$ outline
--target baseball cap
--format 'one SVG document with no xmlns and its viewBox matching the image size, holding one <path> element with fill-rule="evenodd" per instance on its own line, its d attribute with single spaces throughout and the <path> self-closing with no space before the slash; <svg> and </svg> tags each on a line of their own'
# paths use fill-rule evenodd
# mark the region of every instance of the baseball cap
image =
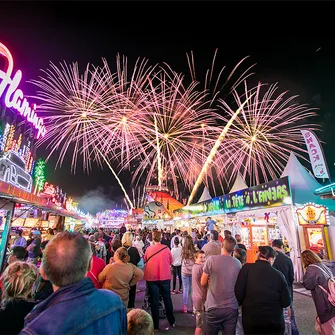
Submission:
<svg viewBox="0 0 335 335">
<path fill-rule="evenodd" d="M 32 234 L 35 235 L 41 235 L 40 231 L 38 230 L 33 230 Z"/>
</svg>

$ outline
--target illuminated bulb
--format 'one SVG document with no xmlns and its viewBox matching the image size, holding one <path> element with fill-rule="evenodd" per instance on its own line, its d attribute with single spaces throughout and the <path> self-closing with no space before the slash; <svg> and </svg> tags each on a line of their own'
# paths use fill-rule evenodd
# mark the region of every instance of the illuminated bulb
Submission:
<svg viewBox="0 0 335 335">
<path fill-rule="evenodd" d="M 164 138 L 167 139 L 168 139 L 169 135 L 170 134 L 164 134 Z"/>
<path fill-rule="evenodd" d="M 122 123 L 126 123 L 127 119 L 127 117 L 125 116 L 123 116 L 121 121 Z"/>
<path fill-rule="evenodd" d="M 204 128 L 205 126 L 205 124 L 203 123 L 201 123 L 201 128 Z"/>
<path fill-rule="evenodd" d="M 85 117 L 86 119 L 87 115 L 86 111 L 83 111 L 81 115 L 84 119 Z"/>
<path fill-rule="evenodd" d="M 255 134 L 253 137 L 252 135 L 251 142 L 255 142 L 257 138 Z"/>
</svg>

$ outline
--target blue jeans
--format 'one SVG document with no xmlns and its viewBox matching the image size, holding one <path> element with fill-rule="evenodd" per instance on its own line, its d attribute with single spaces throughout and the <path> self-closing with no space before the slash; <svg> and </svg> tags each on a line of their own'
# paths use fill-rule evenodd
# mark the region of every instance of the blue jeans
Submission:
<svg viewBox="0 0 335 335">
<path fill-rule="evenodd" d="M 192 306 L 193 306 L 192 297 L 192 277 L 190 276 L 186 276 L 182 274 L 182 278 L 183 294 L 183 304 L 186 305 L 188 304 L 188 299 L 190 294 L 191 302 Z"/>
<path fill-rule="evenodd" d="M 236 326 L 238 318 L 238 309 L 226 308 L 213 308 L 208 311 L 205 311 L 205 335 L 217 335 L 221 329 L 223 335 L 234 335 L 236 332 Z"/>
<path fill-rule="evenodd" d="M 294 310 L 293 307 L 293 302 L 290 306 L 291 310 L 291 329 L 292 335 L 298 335 L 300 334 L 296 323 Z"/>
<path fill-rule="evenodd" d="M 154 329 L 159 329 L 159 296 L 162 295 L 166 311 L 166 316 L 171 326 L 175 323 L 175 318 L 173 312 L 173 306 L 171 298 L 170 289 L 170 280 L 165 280 L 163 281 L 147 281 L 151 304 L 151 313 L 154 325 Z"/>
</svg>

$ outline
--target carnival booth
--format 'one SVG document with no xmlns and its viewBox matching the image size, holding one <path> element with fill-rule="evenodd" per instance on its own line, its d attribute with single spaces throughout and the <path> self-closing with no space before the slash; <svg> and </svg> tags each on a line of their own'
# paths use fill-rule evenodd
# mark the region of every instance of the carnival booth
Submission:
<svg viewBox="0 0 335 335">
<path fill-rule="evenodd" d="M 303 275 L 303 271 L 300 256 L 301 251 L 309 248 L 323 255 L 324 259 L 331 259 L 334 252 L 330 237 L 333 233 L 335 227 L 332 223 L 335 209 L 335 202 L 327 199 L 322 199 L 314 195 L 314 190 L 321 186 L 309 172 L 304 167 L 292 152 L 280 179 L 266 183 L 225 195 L 225 210 L 228 215 L 233 215 L 244 239 L 249 247 L 248 254 L 248 261 L 254 261 L 257 256 L 258 245 L 269 245 L 274 238 L 281 238 L 289 245 L 291 258 L 294 264 L 295 274 L 295 281 L 301 282 Z"/>
</svg>

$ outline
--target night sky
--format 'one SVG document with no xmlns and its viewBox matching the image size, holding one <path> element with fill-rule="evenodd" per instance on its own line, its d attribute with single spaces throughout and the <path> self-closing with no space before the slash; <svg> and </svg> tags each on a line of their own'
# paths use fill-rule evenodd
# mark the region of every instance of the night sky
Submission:
<svg viewBox="0 0 335 335">
<path fill-rule="evenodd" d="M 102 64 L 101 57 L 106 58 L 113 69 L 116 53 L 127 56 L 130 63 L 134 63 L 138 57 L 146 57 L 152 65 L 165 62 L 178 72 L 189 74 L 186 53 L 193 51 L 197 70 L 200 77 L 211 64 L 215 49 L 218 48 L 217 69 L 227 66 L 226 75 L 244 56 L 250 56 L 245 65 L 257 63 L 252 82 L 279 83 L 280 92 L 288 90 L 291 95 L 299 95 L 299 102 L 319 108 L 317 121 L 323 129 L 317 133 L 322 142 L 332 177 L 335 178 L 335 152 L 333 148 L 335 120 L 334 105 L 335 77 L 334 38 L 330 2 L 209 2 L 182 2 L 129 1 L 115 2 L 34 2 L 2 1 L 0 7 L 0 41 L 8 47 L 14 58 L 14 67 L 24 72 L 21 87 L 25 94 L 35 95 L 36 86 L 25 82 L 42 75 L 41 69 L 47 69 L 50 61 L 56 64 L 65 60 L 68 64 L 77 61 L 83 71 L 88 62 L 98 65 Z M 71 174 L 69 160 L 54 171 L 56 157 L 48 161 L 48 180 L 60 186 L 69 194 L 79 199 L 86 194 L 98 196 L 104 194 L 104 202 L 83 209 L 93 211 L 105 206 L 124 205 L 122 191 L 107 168 L 102 171 L 96 166 L 88 176 L 78 169 L 75 175 Z M 129 183 L 129 175 L 123 174 L 120 179 L 126 187 Z M 46 157 L 45 148 L 38 148 L 38 157 Z"/>
</svg>

